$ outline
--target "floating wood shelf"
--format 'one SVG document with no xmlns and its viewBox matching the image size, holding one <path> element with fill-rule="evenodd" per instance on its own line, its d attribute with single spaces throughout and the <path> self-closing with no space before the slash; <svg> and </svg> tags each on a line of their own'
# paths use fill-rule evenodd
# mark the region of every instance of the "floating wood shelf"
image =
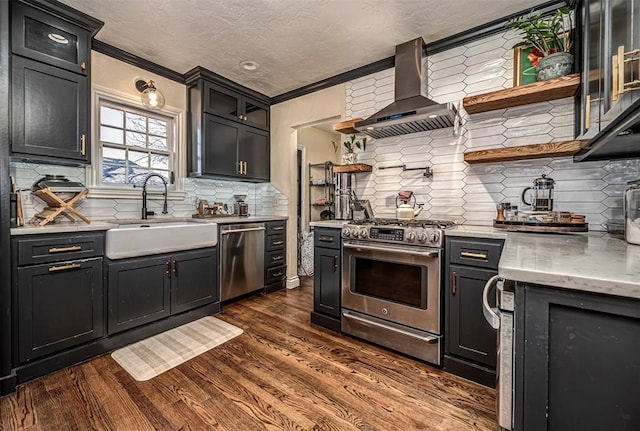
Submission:
<svg viewBox="0 0 640 431">
<path fill-rule="evenodd" d="M 355 173 L 368 172 L 372 172 L 372 166 L 370 165 L 358 163 L 359 164 L 338 165 L 334 165 L 333 170 L 334 173 Z"/>
<path fill-rule="evenodd" d="M 470 164 L 486 163 L 521 160 L 550 157 L 558 157 L 571 156 L 581 149 L 582 145 L 589 141 L 585 140 L 574 140 L 570 141 L 566 141 L 511 147 L 483 150 L 464 152 L 464 161 Z"/>
<path fill-rule="evenodd" d="M 578 73 L 557 78 L 525 85 L 473 96 L 467 97 L 463 99 L 463 105 L 468 114 L 473 114 L 511 107 L 569 97 L 574 95 L 580 83 L 580 74 Z"/>
<path fill-rule="evenodd" d="M 362 121 L 362 118 L 354 118 L 356 119 L 347 120 L 337 123 L 333 124 L 333 130 L 340 133 L 347 134 L 356 134 L 360 132 L 353 127 L 356 122 Z"/>
</svg>

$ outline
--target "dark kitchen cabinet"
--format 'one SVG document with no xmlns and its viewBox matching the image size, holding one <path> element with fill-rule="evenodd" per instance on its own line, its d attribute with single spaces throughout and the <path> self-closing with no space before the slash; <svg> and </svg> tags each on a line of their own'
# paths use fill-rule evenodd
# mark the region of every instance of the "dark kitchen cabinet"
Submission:
<svg viewBox="0 0 640 431">
<path fill-rule="evenodd" d="M 314 308 L 311 314 L 311 322 L 336 331 L 341 331 L 341 229 L 325 228 L 314 228 Z"/>
<path fill-rule="evenodd" d="M 516 287 L 515 332 L 515 430 L 640 430 L 640 413 L 638 406 L 640 393 L 640 302 L 635 300 L 518 283 Z"/>
<path fill-rule="evenodd" d="M 87 77 L 34 61 L 15 56 L 12 60 L 12 74 L 11 79 L 12 97 L 11 102 L 12 122 L 11 126 L 12 144 L 12 155 L 17 156 L 44 156 L 52 160 L 69 161 L 88 163 L 90 159 L 90 151 L 88 138 L 89 128 L 89 83 Z"/>
<path fill-rule="evenodd" d="M 484 318 L 482 307 L 482 292 L 487 281 L 496 274 L 503 241 L 473 238 L 447 237 L 445 246 L 446 250 L 445 291 L 445 349 L 444 366 L 447 371 L 488 386 L 494 386 L 495 382 L 497 336 L 495 331 Z"/>
<path fill-rule="evenodd" d="M 187 73 L 189 120 L 188 169 L 191 177 L 216 177 L 255 182 L 268 182 L 270 177 L 269 102 L 267 97 L 244 88 L 230 81 L 219 84 L 222 78 L 199 67 Z"/>
<path fill-rule="evenodd" d="M 129 329 L 198 307 L 215 302 L 219 300 L 219 290 L 217 284 L 217 272 L 218 264 L 216 248 L 210 248 L 164 255 L 127 259 L 120 261 L 110 261 L 108 265 L 108 332 L 111 334 Z"/>
<path fill-rule="evenodd" d="M 103 233 L 82 234 L 65 234 L 19 237 L 12 238 L 14 270 L 15 319 L 15 336 L 17 363 L 23 363 L 89 342 L 103 336 L 104 330 L 103 273 Z"/>
<path fill-rule="evenodd" d="M 245 124 L 268 131 L 269 129 L 269 108 L 268 104 L 262 103 L 223 86 L 208 82 L 204 82 L 203 107 L 204 112 L 227 118 Z"/>
<path fill-rule="evenodd" d="M 265 223 L 266 230 L 265 241 L 265 292 L 269 293 L 285 287 L 286 277 L 286 220 L 280 220 Z"/>
<path fill-rule="evenodd" d="M 11 1 L 12 68 L 11 83 L 11 155 L 18 158 L 34 159 L 46 162 L 78 165 L 90 163 L 90 116 L 89 104 L 91 39 L 103 23 L 62 4 L 36 0 Z"/>
</svg>

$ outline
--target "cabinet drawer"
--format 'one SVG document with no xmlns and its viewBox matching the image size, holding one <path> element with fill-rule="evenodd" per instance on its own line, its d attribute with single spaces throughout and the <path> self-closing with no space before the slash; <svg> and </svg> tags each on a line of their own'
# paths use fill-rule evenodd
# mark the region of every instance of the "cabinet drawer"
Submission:
<svg viewBox="0 0 640 431">
<path fill-rule="evenodd" d="M 284 221 L 279 221 L 267 222 L 266 225 L 266 235 L 271 235 L 282 234 L 285 232 L 286 228 L 286 221 L 282 220 Z"/>
<path fill-rule="evenodd" d="M 265 256 L 265 267 L 270 267 L 283 265 L 286 261 L 286 252 L 283 248 L 282 250 L 276 250 L 271 252 L 267 252 Z"/>
<path fill-rule="evenodd" d="M 104 253 L 104 233 L 98 233 L 77 234 L 69 235 L 62 234 L 58 235 L 36 236 L 13 238 L 16 243 L 17 255 L 17 262 L 18 266 L 79 259 L 102 256 Z"/>
<path fill-rule="evenodd" d="M 284 266 L 280 266 L 272 268 L 268 268 L 266 272 L 265 285 L 282 280 L 286 275 L 286 265 L 282 265 Z"/>
<path fill-rule="evenodd" d="M 466 238 L 456 238 L 450 240 L 448 244 L 449 261 L 456 264 L 486 268 L 497 269 L 504 240 L 494 240 L 484 239 L 482 240 Z"/>
<path fill-rule="evenodd" d="M 282 249 L 284 249 L 286 245 L 285 238 L 285 234 L 275 235 L 265 237 L 266 250 L 267 252 Z"/>
<path fill-rule="evenodd" d="M 321 228 L 315 228 L 314 231 L 314 246 L 319 247 L 339 249 L 341 245 L 341 229 Z"/>
</svg>

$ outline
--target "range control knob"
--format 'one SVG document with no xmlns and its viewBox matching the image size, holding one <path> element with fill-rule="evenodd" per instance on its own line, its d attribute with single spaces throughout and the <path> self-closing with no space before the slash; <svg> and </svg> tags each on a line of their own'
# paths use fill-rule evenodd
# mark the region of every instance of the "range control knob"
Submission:
<svg viewBox="0 0 640 431">
<path fill-rule="evenodd" d="M 438 232 L 434 232 L 430 234 L 430 242 L 434 243 L 438 243 L 440 239 L 440 233 Z"/>
<path fill-rule="evenodd" d="M 423 232 L 421 232 L 417 234 L 417 238 L 418 242 L 423 243 L 425 243 L 426 242 L 428 238 L 427 239 L 427 234 Z"/>
<path fill-rule="evenodd" d="M 367 238 L 368 234 L 368 232 L 366 228 L 365 229 L 361 229 L 358 233 L 358 236 L 361 238 Z"/>
<path fill-rule="evenodd" d="M 352 234 L 350 229 L 346 228 L 345 227 L 342 231 L 342 236 L 346 238 L 349 238 L 351 235 Z"/>
<path fill-rule="evenodd" d="M 407 241 L 411 242 L 415 241 L 416 237 L 415 233 L 411 232 L 409 232 L 406 237 Z"/>
</svg>

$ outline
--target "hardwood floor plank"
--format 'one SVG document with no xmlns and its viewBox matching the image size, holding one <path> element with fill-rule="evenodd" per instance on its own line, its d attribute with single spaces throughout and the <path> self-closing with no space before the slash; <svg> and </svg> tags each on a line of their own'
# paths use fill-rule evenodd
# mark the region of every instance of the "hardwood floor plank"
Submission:
<svg viewBox="0 0 640 431">
<path fill-rule="evenodd" d="M 313 300 L 310 280 L 304 280 L 300 288 L 253 296 L 225 306 L 217 317 L 243 329 L 244 334 L 146 382 L 136 382 L 108 354 L 22 385 L 17 392 L 0 399 L 0 429 L 29 431 L 73 429 L 138 430 L 196 430 L 213 429 L 222 431 L 285 430 L 373 431 L 454 430 L 493 431 L 496 427 L 494 407 L 495 391 L 446 373 L 425 363 L 357 339 L 311 324 L 309 317 Z"/>
</svg>

